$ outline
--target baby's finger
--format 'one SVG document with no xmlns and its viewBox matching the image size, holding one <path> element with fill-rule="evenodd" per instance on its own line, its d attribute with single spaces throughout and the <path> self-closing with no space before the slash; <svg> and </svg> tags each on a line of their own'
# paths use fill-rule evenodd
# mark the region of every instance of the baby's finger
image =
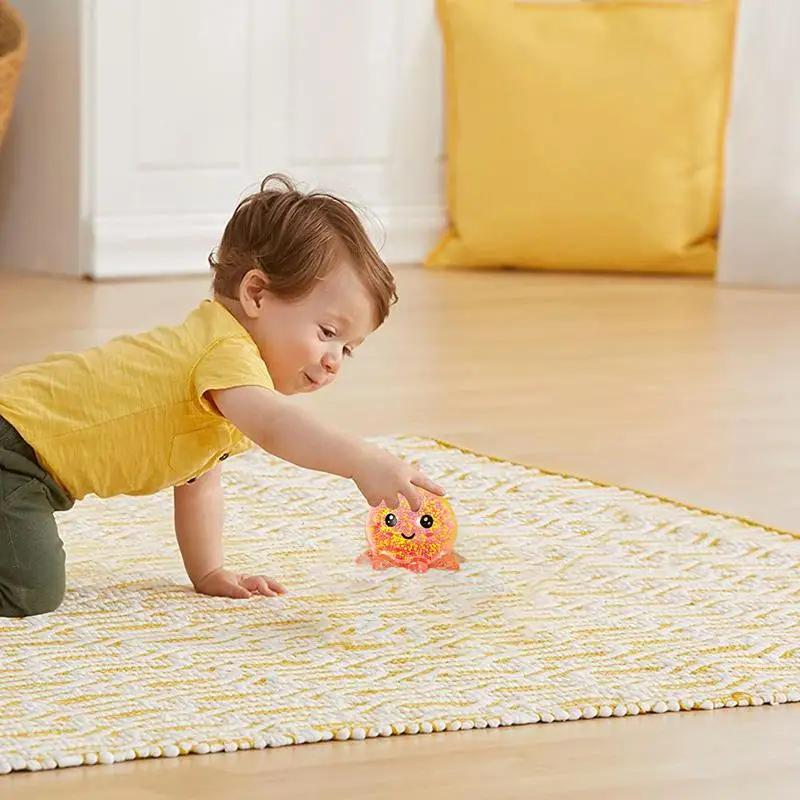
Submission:
<svg viewBox="0 0 800 800">
<path fill-rule="evenodd" d="M 277 593 L 271 589 L 265 580 L 259 578 L 259 582 L 256 590 L 258 594 L 267 597 L 273 597 L 277 596 Z"/>
<path fill-rule="evenodd" d="M 398 498 L 396 493 L 395 493 L 381 499 L 378 503 L 375 504 L 376 507 L 382 504 L 390 509 L 396 509 L 399 504 Z"/>
<path fill-rule="evenodd" d="M 252 596 L 252 593 L 246 587 L 239 584 L 231 583 L 227 588 L 226 595 L 231 598 L 236 599 L 246 599 Z"/>
<path fill-rule="evenodd" d="M 275 596 L 275 594 L 269 586 L 266 579 L 260 576 L 256 576 L 245 579 L 245 586 L 253 592 L 268 597 Z"/>
<path fill-rule="evenodd" d="M 407 488 L 403 490 L 403 494 L 406 498 L 412 511 L 417 512 L 421 506 L 421 498 L 418 492 L 414 490 L 413 486 L 410 483 Z"/>
<path fill-rule="evenodd" d="M 362 490 L 362 494 L 364 498 L 370 507 L 375 508 L 379 507 L 383 501 L 381 497 L 374 492 L 366 491 Z"/>
<path fill-rule="evenodd" d="M 414 485 L 424 489 L 438 496 L 444 496 L 446 492 L 442 486 L 432 481 L 422 473 L 419 473 L 413 477 L 411 481 Z"/>
<path fill-rule="evenodd" d="M 286 589 L 280 584 L 272 579 L 268 578 L 266 580 L 268 585 L 271 590 L 277 594 L 281 595 L 286 594 Z"/>
</svg>

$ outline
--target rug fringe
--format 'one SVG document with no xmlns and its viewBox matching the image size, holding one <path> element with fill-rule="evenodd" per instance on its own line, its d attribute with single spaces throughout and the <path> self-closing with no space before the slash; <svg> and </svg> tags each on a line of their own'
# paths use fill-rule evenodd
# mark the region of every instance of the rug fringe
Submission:
<svg viewBox="0 0 800 800">
<path fill-rule="evenodd" d="M 156 758 L 175 758 L 181 756 L 268 749 L 296 745 L 333 741 L 363 741 L 371 738 L 477 730 L 604 718 L 697 711 L 708 711 L 745 707 L 773 706 L 800 703 L 800 691 L 759 696 L 736 692 L 727 699 L 674 699 L 651 702 L 609 704 L 569 709 L 557 708 L 529 713 L 515 712 L 487 719 L 473 718 L 394 723 L 377 726 L 332 729 L 323 731 L 310 729 L 285 735 L 267 734 L 235 740 L 164 743 L 117 751 L 100 751 L 81 754 L 47 754 L 38 759 L 26 759 L 18 754 L 0 755 L 0 775 L 23 771 L 34 772 L 81 766 L 108 765 L 136 760 Z"/>
</svg>

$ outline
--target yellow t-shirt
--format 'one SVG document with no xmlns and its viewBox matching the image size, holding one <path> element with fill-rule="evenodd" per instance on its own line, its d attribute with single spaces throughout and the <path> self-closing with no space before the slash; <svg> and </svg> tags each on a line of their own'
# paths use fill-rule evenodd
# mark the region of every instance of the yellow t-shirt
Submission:
<svg viewBox="0 0 800 800">
<path fill-rule="evenodd" d="M 177 327 L 161 327 L 141 335 L 120 337 L 79 354 L 57 354 L 36 365 L 22 367 L 0 378 L 0 413 L 33 448 L 43 467 L 76 499 L 92 494 L 102 497 L 153 494 L 167 487 L 188 482 L 212 468 L 218 461 L 248 449 L 252 444 L 203 397 L 206 391 L 252 385 L 273 389 L 273 384 L 255 342 L 227 309 L 216 301 L 205 301 Z"/>
</svg>

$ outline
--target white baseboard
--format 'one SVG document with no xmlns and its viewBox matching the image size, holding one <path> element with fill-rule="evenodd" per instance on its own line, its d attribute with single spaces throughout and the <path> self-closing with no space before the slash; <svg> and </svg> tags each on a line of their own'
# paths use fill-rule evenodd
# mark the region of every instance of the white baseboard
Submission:
<svg viewBox="0 0 800 800">
<path fill-rule="evenodd" d="M 208 272 L 208 255 L 217 243 L 227 221 L 222 215 L 169 215 L 108 218 L 95 219 L 91 239 L 89 277 L 99 280 L 108 279 L 200 275 Z"/>
<path fill-rule="evenodd" d="M 152 216 L 100 218 L 95 220 L 89 243 L 89 276 L 95 280 L 200 275 L 208 273 L 208 255 L 218 242 L 228 218 L 223 215 L 166 215 Z M 371 212 L 381 223 L 375 226 L 368 219 L 367 226 L 388 264 L 393 265 L 421 262 L 442 232 L 446 217 L 442 208 L 432 206 L 375 209 Z"/>
<path fill-rule="evenodd" d="M 375 231 L 368 225 L 371 235 L 379 248 L 384 259 L 389 265 L 414 264 L 421 262 L 428 254 L 444 231 L 447 219 L 446 212 L 443 208 L 434 206 L 379 209 L 376 213 L 382 224 L 384 231 Z"/>
</svg>

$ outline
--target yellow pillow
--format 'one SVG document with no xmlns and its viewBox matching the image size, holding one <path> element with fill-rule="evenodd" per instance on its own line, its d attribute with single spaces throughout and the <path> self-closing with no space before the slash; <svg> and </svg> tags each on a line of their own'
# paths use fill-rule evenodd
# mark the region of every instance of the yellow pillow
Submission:
<svg viewBox="0 0 800 800">
<path fill-rule="evenodd" d="M 737 4 L 735 0 L 664 1 L 612 0 L 560 3 L 519 0 L 437 0 L 445 48 L 449 229 L 425 263 L 432 267 L 517 267 L 570 270 L 710 273 L 715 270 L 723 149 Z"/>
</svg>

